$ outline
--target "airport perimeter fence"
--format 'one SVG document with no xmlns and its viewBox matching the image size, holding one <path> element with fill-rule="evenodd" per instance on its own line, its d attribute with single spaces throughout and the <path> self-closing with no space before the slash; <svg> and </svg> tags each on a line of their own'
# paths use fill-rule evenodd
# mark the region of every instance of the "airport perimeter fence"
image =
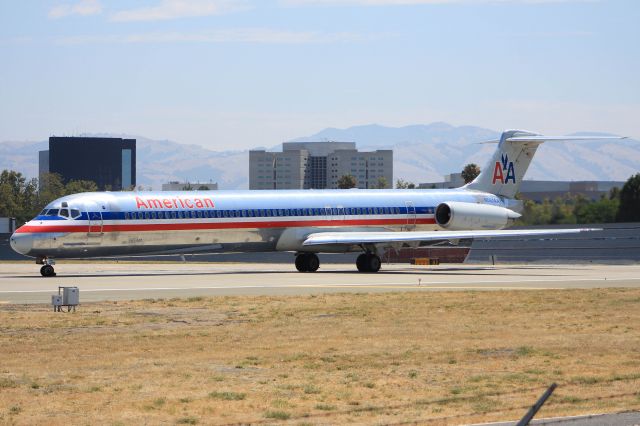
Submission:
<svg viewBox="0 0 640 426">
<path fill-rule="evenodd" d="M 514 237 L 494 239 L 474 239 L 464 263 L 481 264 L 492 263 L 492 257 L 498 263 L 625 263 L 640 262 L 640 223 L 620 223 L 618 224 L 601 224 L 581 225 L 579 227 L 602 228 L 603 231 L 533 237 Z M 154 256 L 145 259 L 163 261 L 229 262 L 266 263 L 289 263 L 293 261 L 291 252 L 272 252 L 270 253 L 223 253 L 218 254 Z M 10 234 L 0 234 L 0 261 L 32 260 L 13 251 L 9 244 Z M 347 254 L 324 254 L 320 255 L 322 264 L 353 264 L 358 253 Z M 438 247 L 440 253 L 449 251 L 455 253 L 454 258 L 465 259 L 460 255 L 460 249 L 465 247 L 464 241 L 460 246 Z M 529 229 L 552 228 L 562 229 L 578 227 L 574 225 L 565 225 L 524 227 L 518 229 Z M 408 255 L 401 259 L 396 260 L 400 263 L 407 263 L 412 256 Z M 122 258 L 134 261 L 140 257 Z M 423 256 L 416 252 L 417 257 Z"/>
<path fill-rule="evenodd" d="M 600 224 L 580 225 L 580 227 L 597 228 L 602 228 L 602 231 L 587 232 L 576 234 L 551 235 L 536 237 L 514 237 L 495 239 L 475 239 L 465 263 L 492 263 L 492 256 L 496 263 L 582 263 L 634 263 L 640 261 L 640 223 L 619 223 L 617 224 Z M 541 226 L 521 228 L 519 229 L 543 229 L 554 228 L 559 229 L 576 228 L 576 225 L 566 225 L 550 226 Z"/>
</svg>

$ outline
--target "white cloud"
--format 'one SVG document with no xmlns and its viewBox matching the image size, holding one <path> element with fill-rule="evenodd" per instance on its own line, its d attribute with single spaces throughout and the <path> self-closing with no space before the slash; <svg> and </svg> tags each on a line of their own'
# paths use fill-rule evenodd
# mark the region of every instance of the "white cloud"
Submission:
<svg viewBox="0 0 640 426">
<path fill-rule="evenodd" d="M 600 0 L 280 0 L 280 4 L 286 6 L 324 5 L 336 5 L 383 6 L 420 5 L 466 4 L 489 4 L 512 3 L 531 4 L 580 2 L 578 3 L 592 2 L 596 2 Z"/>
<path fill-rule="evenodd" d="M 138 21 L 149 21 L 168 20 L 181 18 L 220 15 L 250 8 L 245 1 L 241 0 L 162 0 L 158 5 L 150 7 L 133 9 L 120 11 L 111 15 L 110 20 L 119 22 Z"/>
<path fill-rule="evenodd" d="M 102 5 L 99 0 L 81 0 L 72 4 L 60 4 L 55 6 L 50 9 L 48 14 L 49 18 L 54 19 L 62 18 L 67 16 L 76 15 L 86 16 L 100 14 L 102 11 Z"/>
<path fill-rule="evenodd" d="M 68 45 L 75 44 L 115 43 L 129 44 L 142 43 L 220 43 L 285 44 L 314 44 L 367 41 L 379 37 L 345 32 L 330 33 L 316 32 L 301 32 L 278 30 L 263 28 L 242 28 L 236 29 L 213 30 L 189 33 L 179 32 L 160 32 L 119 35 L 102 35 L 98 36 L 88 35 L 61 37 L 56 39 L 55 43 Z"/>
</svg>

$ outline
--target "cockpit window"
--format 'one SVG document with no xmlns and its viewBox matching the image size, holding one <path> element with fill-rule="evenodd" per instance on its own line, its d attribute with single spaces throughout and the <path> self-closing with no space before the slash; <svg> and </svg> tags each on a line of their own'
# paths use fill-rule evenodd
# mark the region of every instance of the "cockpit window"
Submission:
<svg viewBox="0 0 640 426">
<path fill-rule="evenodd" d="M 80 211 L 76 209 L 71 209 L 71 216 L 72 218 L 76 218 L 80 216 Z"/>
<path fill-rule="evenodd" d="M 60 209 L 60 216 L 67 218 L 69 217 L 69 210 L 65 208 L 66 209 Z"/>
<path fill-rule="evenodd" d="M 58 216 L 59 209 L 49 209 L 46 214 L 48 216 Z"/>
</svg>

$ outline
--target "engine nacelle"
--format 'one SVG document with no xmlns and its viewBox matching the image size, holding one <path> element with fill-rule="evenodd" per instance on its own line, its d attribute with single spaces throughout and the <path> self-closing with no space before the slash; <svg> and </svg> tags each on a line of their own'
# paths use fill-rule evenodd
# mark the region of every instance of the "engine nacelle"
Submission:
<svg viewBox="0 0 640 426">
<path fill-rule="evenodd" d="M 437 206 L 435 212 L 435 220 L 438 225 L 449 230 L 491 230 L 502 229 L 520 217 L 521 215 L 512 210 L 503 207 L 491 205 L 462 202 L 444 202 Z"/>
</svg>

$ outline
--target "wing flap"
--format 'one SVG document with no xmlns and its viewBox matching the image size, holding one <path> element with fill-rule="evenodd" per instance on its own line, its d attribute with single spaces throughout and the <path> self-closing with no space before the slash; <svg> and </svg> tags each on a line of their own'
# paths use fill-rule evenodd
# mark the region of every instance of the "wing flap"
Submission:
<svg viewBox="0 0 640 426">
<path fill-rule="evenodd" d="M 302 246 L 327 245 L 347 245 L 397 243 L 423 241 L 433 241 L 454 240 L 474 238 L 491 238 L 521 236 L 554 235 L 597 231 L 601 231 L 601 228 L 578 228 L 574 229 L 551 229 L 529 230 L 501 230 L 479 231 L 422 231 L 400 232 L 337 232 L 315 233 L 308 235 Z"/>
</svg>

